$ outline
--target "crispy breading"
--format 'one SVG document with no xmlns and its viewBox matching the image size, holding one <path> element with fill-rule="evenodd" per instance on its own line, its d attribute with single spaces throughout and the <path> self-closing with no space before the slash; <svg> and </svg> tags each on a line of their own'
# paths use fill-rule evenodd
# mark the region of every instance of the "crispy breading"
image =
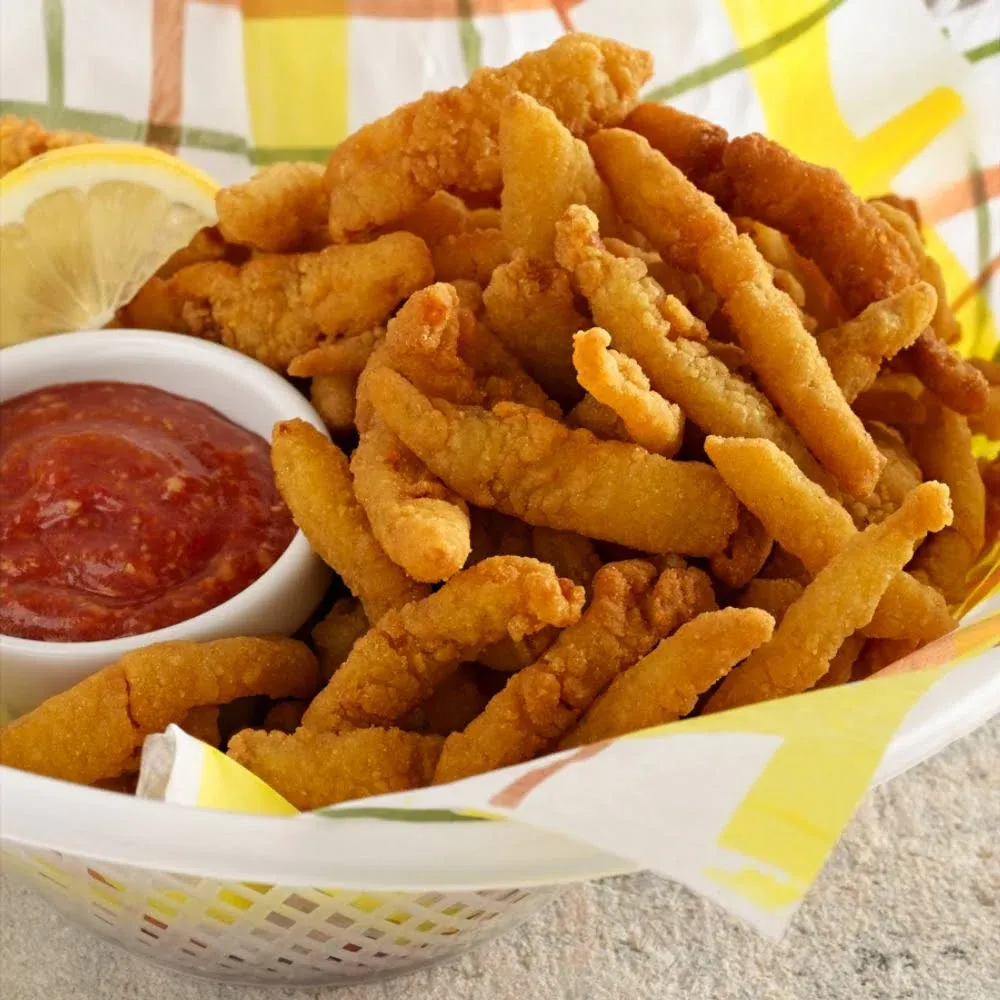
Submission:
<svg viewBox="0 0 1000 1000">
<path fill-rule="evenodd" d="M 488 284 L 495 269 L 507 262 L 511 254 L 510 246 L 500 228 L 480 228 L 446 236 L 430 248 L 435 276 L 440 281 L 468 280 L 484 287 Z"/>
<path fill-rule="evenodd" d="M 29 160 L 51 150 L 77 145 L 103 142 L 101 138 L 90 133 L 64 130 L 49 131 L 34 119 L 9 114 L 0 117 L 0 178 Z"/>
<path fill-rule="evenodd" d="M 327 681 L 345 660 L 354 644 L 370 627 L 368 618 L 359 600 L 352 597 L 338 599 L 334 602 L 330 610 L 314 627 L 311 633 L 311 638 L 316 649 L 322 678 Z"/>
<path fill-rule="evenodd" d="M 306 729 L 335 732 L 395 723 L 420 704 L 463 662 L 474 661 L 479 652 L 507 635 L 516 640 L 549 624 L 564 627 L 578 620 L 584 594 L 583 589 L 557 577 L 551 567 L 526 557 L 496 556 L 453 576 L 440 590 L 404 608 L 386 613 L 353 647 L 348 658 L 314 700 L 302 721 Z"/>
<path fill-rule="evenodd" d="M 767 530 L 756 517 L 742 506 L 739 512 L 737 527 L 725 551 L 711 557 L 710 567 L 713 577 L 732 589 L 741 589 L 757 575 L 771 554 L 774 540 Z"/>
<path fill-rule="evenodd" d="M 601 565 L 601 560 L 591 539 L 575 533 L 539 526 L 531 528 L 531 542 L 532 554 L 541 561 L 552 565 L 558 576 L 570 579 L 575 583 L 589 590 L 593 577 Z"/>
<path fill-rule="evenodd" d="M 352 431 L 355 425 L 357 377 L 348 373 L 337 373 L 314 377 L 310 384 L 310 401 L 328 429 L 335 434 Z"/>
<path fill-rule="evenodd" d="M 294 377 L 307 377 L 331 375 L 359 375 L 376 346 L 385 337 L 385 327 L 376 327 L 353 336 L 344 337 L 329 343 L 325 343 L 298 356 L 291 361 L 288 367 L 288 374 Z"/>
<path fill-rule="evenodd" d="M 408 715 L 404 721 L 403 728 L 412 731 L 446 736 L 463 729 L 483 710 L 490 698 L 479 684 L 474 665 L 462 664 L 432 692 L 428 698 Z"/>
</svg>

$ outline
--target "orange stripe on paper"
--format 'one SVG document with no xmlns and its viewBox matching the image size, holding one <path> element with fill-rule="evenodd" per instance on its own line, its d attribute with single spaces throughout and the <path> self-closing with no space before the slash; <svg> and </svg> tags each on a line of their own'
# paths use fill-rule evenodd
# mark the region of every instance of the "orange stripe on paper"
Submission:
<svg viewBox="0 0 1000 1000">
<path fill-rule="evenodd" d="M 987 201 L 1000 196 L 1000 163 L 981 171 L 974 184 L 972 177 L 966 177 L 938 191 L 919 203 L 922 219 L 929 224 L 940 222 L 973 208 L 983 200 Z"/>
<path fill-rule="evenodd" d="M 183 94 L 184 11 L 186 0 L 154 0 L 153 7 L 152 40 L 152 74 L 148 116 L 150 124 L 160 126 L 176 126 L 180 124 L 182 112 Z M 160 142 L 155 144 L 172 153 L 176 152 L 176 144 Z"/>
<path fill-rule="evenodd" d="M 949 663 L 986 650 L 1000 644 L 1000 614 L 994 614 L 985 619 L 952 632 L 880 670 L 874 677 L 885 677 L 939 667 Z"/>
<path fill-rule="evenodd" d="M 1000 271 L 1000 255 L 992 259 L 968 287 L 959 294 L 951 305 L 952 311 L 956 311 L 964 305 L 986 285 L 993 276 Z"/>
<path fill-rule="evenodd" d="M 605 742 L 583 746 L 565 758 L 542 765 L 522 775 L 510 784 L 493 795 L 490 800 L 491 805 L 503 808 L 513 809 L 520 805 L 528 795 L 549 778 L 565 768 L 571 765 L 593 757 L 609 744 Z"/>
<path fill-rule="evenodd" d="M 461 13 L 459 0 L 243 0 L 243 15 L 248 19 L 271 18 L 341 16 L 357 15 L 373 17 L 416 19 L 457 18 Z M 554 6 L 569 8 L 581 0 L 562 0 L 557 5 L 550 0 L 469 0 L 472 15 L 490 15 L 541 10 Z"/>
</svg>

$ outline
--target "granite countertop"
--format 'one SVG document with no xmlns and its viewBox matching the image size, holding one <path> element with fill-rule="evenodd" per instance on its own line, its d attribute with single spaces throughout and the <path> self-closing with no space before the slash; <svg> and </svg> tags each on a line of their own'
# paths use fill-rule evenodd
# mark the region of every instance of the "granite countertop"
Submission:
<svg viewBox="0 0 1000 1000">
<path fill-rule="evenodd" d="M 171 974 L 143 963 L 65 923 L 46 904 L 5 876 L 0 884 L 0 996 L 5 1000 L 307 1000 L 324 996 L 344 1000 L 525 1000 L 935 1000 L 996 1000 L 1000 995 L 1000 723 L 1000 718 L 869 797 L 783 941 L 773 945 L 679 887 L 649 875 L 615 878 L 573 889 L 518 930 L 448 965 L 374 985 L 331 990 L 262 990 L 217 985 Z"/>
</svg>

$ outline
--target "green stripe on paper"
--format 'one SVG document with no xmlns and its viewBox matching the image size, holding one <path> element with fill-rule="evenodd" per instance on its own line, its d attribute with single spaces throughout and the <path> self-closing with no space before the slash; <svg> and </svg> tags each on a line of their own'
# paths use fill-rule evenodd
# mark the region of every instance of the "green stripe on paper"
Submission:
<svg viewBox="0 0 1000 1000">
<path fill-rule="evenodd" d="M 43 11 L 43 20 L 45 37 L 47 72 L 47 87 L 48 105 L 52 111 L 59 112 L 64 104 L 64 38 L 65 32 L 64 13 L 62 0 L 44 0 Z"/>
<path fill-rule="evenodd" d="M 966 59 L 974 63 L 993 57 L 1000 53 L 1000 37 L 968 50 L 963 53 Z"/>
<path fill-rule="evenodd" d="M 318 811 L 318 815 L 331 819 L 358 818 L 370 818 L 401 822 L 481 822 L 490 821 L 485 817 L 464 815 L 447 809 L 414 809 L 379 807 L 359 807 Z"/>
<path fill-rule="evenodd" d="M 971 165 L 970 181 L 974 196 L 977 237 L 977 262 L 976 275 L 982 274 L 991 258 L 991 236 L 990 213 L 985 182 L 979 162 L 974 159 Z M 972 352 L 975 356 L 981 353 L 982 339 L 988 327 L 989 312 L 985 294 L 974 296 Z"/>
<path fill-rule="evenodd" d="M 845 0 L 829 0 L 815 10 L 757 43 L 732 53 L 712 63 L 707 64 L 664 85 L 654 88 L 643 95 L 642 101 L 663 102 L 700 87 L 731 73 L 748 67 L 770 56 L 797 39 L 834 12 Z"/>
<path fill-rule="evenodd" d="M 256 165 L 268 165 L 276 162 L 297 161 L 308 161 L 320 163 L 324 163 L 328 160 L 332 150 L 331 147 L 256 147 L 248 150 L 247 154 L 252 162 Z"/>
<path fill-rule="evenodd" d="M 458 0 L 458 25 L 459 39 L 466 71 L 469 76 L 481 66 L 482 52 L 482 38 L 473 20 L 471 0 Z"/>
</svg>

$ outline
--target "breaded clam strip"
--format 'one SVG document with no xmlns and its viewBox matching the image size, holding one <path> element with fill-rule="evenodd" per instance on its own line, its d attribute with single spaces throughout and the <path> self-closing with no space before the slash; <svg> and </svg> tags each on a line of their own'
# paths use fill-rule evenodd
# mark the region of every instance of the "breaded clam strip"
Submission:
<svg viewBox="0 0 1000 1000">
<path fill-rule="evenodd" d="M 848 512 L 800 472 L 789 458 L 772 444 L 760 439 L 727 439 L 709 436 L 705 444 L 707 454 L 743 504 L 751 510 L 784 549 L 799 558 L 811 574 L 817 575 L 858 533 Z M 870 622 L 863 623 L 867 634 L 879 637 L 916 637 L 927 640 L 938 637 L 955 626 L 940 595 L 907 574 L 901 572 L 889 585 Z"/>
<path fill-rule="evenodd" d="M 388 610 L 425 596 L 429 588 L 414 581 L 385 554 L 372 533 L 369 522 L 355 496 L 347 459 L 341 450 L 310 425 L 299 419 L 278 423 L 274 428 L 271 454 L 277 485 L 296 522 L 323 560 L 337 572 L 354 595 L 360 599 L 369 621 L 376 622 Z"/>
<path fill-rule="evenodd" d="M 418 788 L 429 784 L 443 740 L 438 736 L 404 732 L 398 729 L 368 728 L 342 734 L 320 733 L 300 729 L 292 734 L 245 730 L 233 736 L 229 744 L 228 755 L 268 784 L 299 810 L 307 811 L 361 798 Z"/>
<path fill-rule="evenodd" d="M 661 255 L 682 267 L 695 268 L 724 300 L 724 312 L 769 396 L 800 433 L 813 453 L 852 495 L 863 498 L 873 490 L 884 460 L 858 417 L 850 409 L 812 335 L 804 327 L 794 302 L 774 286 L 768 266 L 748 236 L 738 234 L 730 218 L 641 136 L 620 128 L 597 132 L 589 141 L 591 150 L 624 218 L 644 231 Z"/>
<path fill-rule="evenodd" d="M 158 643 L 130 652 L 120 660 L 42 703 L 39 707 L 0 730 L 0 764 L 76 783 L 89 784 L 120 775 L 146 736 L 183 721 L 197 706 L 218 705 L 246 696 L 265 695 L 272 698 L 310 698 L 319 684 L 316 659 L 305 644 L 284 638 L 230 638 L 201 643 L 183 641 Z"/>
<path fill-rule="evenodd" d="M 707 463 L 671 461 L 628 443 L 598 440 L 588 430 L 573 430 L 533 408 L 511 403 L 499 403 L 490 411 L 476 407 L 458 407 L 441 400 L 428 398 L 395 372 L 384 369 L 371 373 L 367 387 L 378 414 L 413 452 L 448 486 L 471 503 L 513 515 L 533 525 L 548 526 L 626 545 L 641 552 L 710 555 L 722 550 L 736 526 L 737 502 Z"/>
<path fill-rule="evenodd" d="M 883 362 L 912 344 L 927 325 L 934 313 L 937 297 L 932 286 L 925 282 L 919 282 L 888 298 L 871 304 L 856 317 L 834 328 L 823 331 L 817 337 L 818 345 L 846 399 L 851 402 L 874 383 Z"/>
<path fill-rule="evenodd" d="M 475 661 L 478 652 L 508 635 L 515 640 L 549 625 L 565 627 L 578 620 L 584 597 L 583 589 L 557 577 L 552 567 L 527 557 L 499 556 L 487 559 L 451 578 L 440 590 L 404 608 L 387 613 L 355 643 L 347 659 L 308 708 L 302 726 L 317 731 L 341 732 L 371 726 L 394 724 L 426 699 L 462 662 Z"/>
<path fill-rule="evenodd" d="M 550 108 L 574 136 L 584 135 L 599 127 L 620 122 L 637 101 L 639 88 L 652 76 L 652 54 L 611 40 L 576 32 L 564 35 L 543 51 L 530 52 L 503 68 L 478 68 L 464 87 L 428 94 L 361 128 L 338 145 L 327 166 L 326 181 L 331 196 L 329 229 L 338 242 L 355 233 L 391 222 L 410 213 L 439 188 L 451 188 L 466 191 L 495 191 L 502 187 L 498 140 L 500 110 L 504 97 L 519 91 Z"/>
<path fill-rule="evenodd" d="M 564 749 L 600 741 L 683 718 L 693 710 L 699 696 L 755 650 L 771 639 L 775 620 L 767 613 L 757 608 L 730 608 L 702 613 L 659 643 L 653 650 L 616 678 L 608 688 L 592 705 L 582 720 L 559 745 Z"/>
<path fill-rule="evenodd" d="M 435 783 L 444 783 L 532 759 L 562 737 L 609 682 L 651 649 L 658 640 L 703 608 L 715 606 L 711 586 L 704 574 L 694 569 L 666 569 L 661 577 L 650 562 L 632 560 L 604 565 L 594 577 L 592 600 L 577 623 L 562 631 L 543 657 L 512 676 L 502 691 L 494 696 L 481 714 L 462 731 L 448 737 L 434 776 Z"/>
<path fill-rule="evenodd" d="M 947 486 L 930 481 L 917 487 L 891 515 L 852 538 L 827 564 L 788 609 L 773 638 L 729 674 L 707 704 L 705 712 L 713 712 L 796 693 L 809 689 L 822 678 L 845 640 L 868 623 L 889 584 L 912 557 L 913 552 L 928 532 L 938 531 L 952 520 Z"/>
<path fill-rule="evenodd" d="M 676 454 L 682 444 L 684 423 L 683 411 L 677 405 L 668 401 L 651 389 L 648 378 L 633 358 L 610 349 L 611 338 L 606 331 L 596 327 L 574 335 L 573 359 L 580 385 L 598 401 L 611 408 L 622 420 L 630 440 L 652 452 L 669 458 Z"/>
</svg>

